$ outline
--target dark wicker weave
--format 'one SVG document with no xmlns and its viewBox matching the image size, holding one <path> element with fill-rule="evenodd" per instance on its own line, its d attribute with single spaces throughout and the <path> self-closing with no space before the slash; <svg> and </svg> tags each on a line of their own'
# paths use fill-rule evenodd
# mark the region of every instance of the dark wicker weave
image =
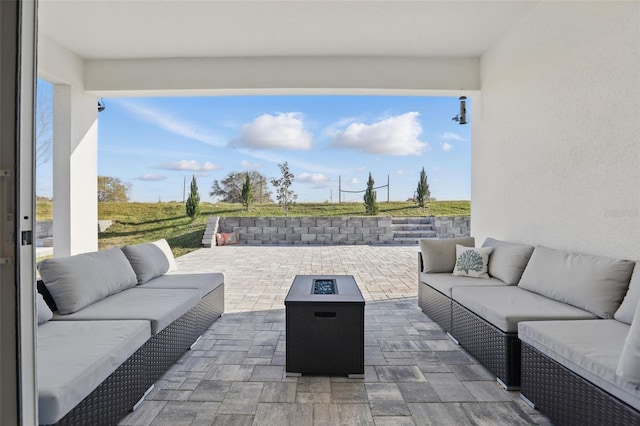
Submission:
<svg viewBox="0 0 640 426">
<path fill-rule="evenodd" d="M 452 335 L 464 348 L 489 370 L 509 389 L 514 389 L 520 386 L 521 343 L 516 333 L 505 333 L 467 309 L 453 301 L 452 306 Z"/>
<path fill-rule="evenodd" d="M 423 282 L 420 282 L 420 286 L 421 290 L 420 294 L 419 305 L 423 312 L 428 316 L 442 328 L 446 331 L 451 331 L 452 327 L 452 301 L 451 299 Z"/>
<path fill-rule="evenodd" d="M 148 386 L 144 385 L 146 372 L 145 367 L 145 345 L 137 351 L 81 402 L 59 421 L 55 425 L 114 425 L 131 410 L 135 403 L 141 399 Z"/>
<path fill-rule="evenodd" d="M 192 309 L 186 313 L 157 334 L 151 337 L 144 346 L 147 348 L 147 379 L 146 383 L 147 387 L 154 383 L 160 376 L 184 354 L 196 340 L 199 335 L 197 331 L 197 314 L 196 309 Z"/>
<path fill-rule="evenodd" d="M 224 286 L 222 285 L 212 291 L 202 299 L 196 307 L 197 317 L 197 331 L 198 335 L 202 335 L 223 313 L 224 309 Z"/>
<path fill-rule="evenodd" d="M 536 408 L 546 415 L 551 420 L 558 425 L 594 426 L 599 425 L 640 425 L 640 412 L 634 409 L 548 357 L 524 342 L 522 348 L 522 375 L 521 394 L 534 404 Z"/>
</svg>

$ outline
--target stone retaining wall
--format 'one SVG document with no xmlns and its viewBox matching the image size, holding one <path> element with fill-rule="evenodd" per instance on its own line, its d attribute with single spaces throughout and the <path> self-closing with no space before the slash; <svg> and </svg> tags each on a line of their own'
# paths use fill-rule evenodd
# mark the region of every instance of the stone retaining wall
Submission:
<svg viewBox="0 0 640 426">
<path fill-rule="evenodd" d="M 434 229 L 438 238 L 442 239 L 449 238 L 467 237 L 470 236 L 470 216 L 457 216 L 453 217 L 434 217 Z"/>
<path fill-rule="evenodd" d="M 220 217 L 219 232 L 236 232 L 239 239 L 239 244 L 256 245 L 268 244 L 273 245 L 305 245 L 374 244 L 386 243 L 392 241 L 391 224 L 391 217 L 356 218 L 352 217 L 293 217 L 289 218 L 277 217 Z"/>
<path fill-rule="evenodd" d="M 240 244 L 247 245 L 368 245 L 395 244 L 392 225 L 393 217 L 292 217 L 288 218 L 278 217 L 219 217 L 218 232 L 236 232 Z M 469 235 L 469 217 L 436 217 L 435 222 L 435 228 L 438 238 L 450 238 Z"/>
</svg>

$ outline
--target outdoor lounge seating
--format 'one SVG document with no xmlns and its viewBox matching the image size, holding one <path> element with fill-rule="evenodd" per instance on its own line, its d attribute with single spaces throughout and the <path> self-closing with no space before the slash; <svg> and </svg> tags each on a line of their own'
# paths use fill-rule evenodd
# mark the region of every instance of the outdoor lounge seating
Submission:
<svg viewBox="0 0 640 426">
<path fill-rule="evenodd" d="M 176 361 L 224 311 L 224 275 L 219 273 L 183 274 L 175 272 L 175 263 L 165 240 L 157 242 L 45 260 L 38 266 L 43 280 L 37 286 L 43 297 L 38 299 L 38 391 L 40 424 L 114 424 L 142 400 L 155 381 Z"/>
<path fill-rule="evenodd" d="M 559 424 L 640 424 L 640 394 L 634 381 L 616 372 L 627 337 L 632 323 L 640 289 L 640 268 L 633 262 L 539 247 L 524 246 L 488 239 L 483 246 L 493 248 L 486 268 L 490 279 L 459 277 L 449 273 L 423 273 L 443 251 L 453 253 L 451 246 L 461 241 L 433 241 L 422 245 L 419 255 L 419 303 L 425 314 L 436 313 L 432 318 L 455 340 L 497 377 L 505 389 L 520 388 L 523 398 Z M 502 282 L 497 285 L 486 285 L 498 278 Z M 602 408 L 606 414 L 593 414 Z"/>
</svg>

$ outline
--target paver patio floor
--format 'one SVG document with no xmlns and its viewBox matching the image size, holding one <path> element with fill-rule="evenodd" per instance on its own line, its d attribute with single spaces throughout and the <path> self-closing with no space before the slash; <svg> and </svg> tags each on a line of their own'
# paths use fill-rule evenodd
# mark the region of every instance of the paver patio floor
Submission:
<svg viewBox="0 0 640 426">
<path fill-rule="evenodd" d="M 202 337 L 201 341 L 164 375 L 141 406 L 122 421 L 122 425 L 464 425 L 514 425 L 549 424 L 547 419 L 521 401 L 518 392 L 507 392 L 498 386 L 494 377 L 446 336 L 417 306 L 417 246 L 284 246 L 264 247 L 228 246 L 199 250 L 177 259 L 179 270 L 187 272 L 225 272 L 225 313 Z M 352 274 L 365 297 L 365 379 L 319 376 L 285 377 L 285 321 L 284 298 L 296 274 Z"/>
</svg>

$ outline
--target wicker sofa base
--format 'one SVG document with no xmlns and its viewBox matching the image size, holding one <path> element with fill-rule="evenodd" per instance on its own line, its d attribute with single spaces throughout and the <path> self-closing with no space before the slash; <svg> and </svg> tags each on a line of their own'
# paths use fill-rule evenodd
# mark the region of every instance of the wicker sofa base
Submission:
<svg viewBox="0 0 640 426">
<path fill-rule="evenodd" d="M 419 306 L 425 314 L 440 326 L 445 331 L 449 332 L 452 328 L 452 300 L 448 297 L 433 288 L 424 282 L 419 282 L 420 289 L 419 300 Z"/>
<path fill-rule="evenodd" d="M 219 286 L 199 302 L 196 306 L 152 337 L 113 373 L 79 404 L 60 420 L 56 425 L 116 425 L 144 395 L 148 388 L 170 368 L 190 347 L 211 324 L 220 317 L 224 309 L 224 286 Z"/>
<path fill-rule="evenodd" d="M 521 394 L 553 422 L 560 425 L 578 425 L 582 426 L 597 425 L 640 425 L 640 412 L 581 377 L 540 352 L 526 343 L 522 343 L 522 375 Z"/>
<path fill-rule="evenodd" d="M 204 334 L 207 330 L 224 312 L 224 286 L 220 285 L 203 298 L 196 307 L 197 317 L 197 332 L 198 336 Z"/>
<path fill-rule="evenodd" d="M 520 386 L 521 372 L 521 343 L 516 333 L 506 333 L 486 321 L 456 302 L 452 300 L 452 328 L 451 333 L 461 346 L 465 349 L 498 378 L 502 385 L 509 390 L 515 390 Z"/>
<path fill-rule="evenodd" d="M 146 345 L 143 345 L 90 394 L 60 420 L 55 425 L 114 425 L 131 410 L 135 403 L 141 399 L 147 389 L 146 383 L 146 370 L 145 366 L 146 356 Z"/>
</svg>

